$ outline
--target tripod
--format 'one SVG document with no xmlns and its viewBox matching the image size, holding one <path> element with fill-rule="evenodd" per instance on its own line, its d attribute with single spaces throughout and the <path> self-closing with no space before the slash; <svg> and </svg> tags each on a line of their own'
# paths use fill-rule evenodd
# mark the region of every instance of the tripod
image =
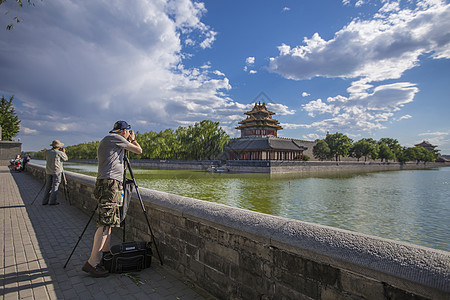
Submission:
<svg viewBox="0 0 450 300">
<path fill-rule="evenodd" d="M 130 172 L 130 176 L 132 177 L 132 180 L 136 190 L 141 206 L 143 212 L 148 226 L 150 231 L 152 242 L 155 246 L 155 249 L 158 255 L 161 265 L 163 265 L 163 261 L 158 249 L 152 230 L 148 217 L 147 212 L 145 209 L 142 199 L 139 192 L 138 186 L 135 179 L 131 166 L 127 157 L 127 153 L 125 151 L 124 156 L 124 160 L 126 163 L 126 165 Z M 67 265 L 79 243 L 93 217 L 98 207 L 98 203 L 92 212 L 92 213 L 87 224 L 86 225 L 78 239 L 72 251 L 63 267 L 65 269 Z M 126 168 L 124 171 L 124 185 L 127 181 L 126 174 Z M 123 236 L 125 237 L 125 227 L 124 230 Z"/>
<path fill-rule="evenodd" d="M 69 194 L 67 186 L 67 181 L 64 170 L 62 173 L 62 177 L 64 186 L 64 194 L 66 199 L 69 203 L 70 206 L 71 204 L 71 200 L 70 202 Z"/>
<path fill-rule="evenodd" d="M 44 188 L 46 184 L 46 183 L 45 181 L 43 185 L 39 191 L 36 195 L 34 199 L 31 203 L 30 206 L 32 206 L 37 198 L 38 198 L 39 195 Z"/>
<path fill-rule="evenodd" d="M 147 224 L 149 228 L 152 241 L 155 246 L 155 249 L 158 255 L 161 265 L 163 265 L 163 261 L 158 249 L 158 247 L 156 243 L 148 217 L 147 211 L 146 210 L 139 192 L 138 186 L 135 179 L 130 163 L 125 153 L 124 158 L 124 159 L 126 163 L 129 170 L 130 174 L 131 177 L 136 190 L 136 193 L 140 202 L 142 210 L 144 214 Z"/>
<path fill-rule="evenodd" d="M 71 204 L 67 187 L 67 182 L 66 177 L 64 171 L 62 171 L 62 177 L 64 188 L 64 192 L 65 198 L 69 203 L 70 206 Z M 34 199 L 31 203 L 30 206 L 32 206 L 39 195 L 46 185 L 47 182 L 45 181 L 39 192 L 37 194 Z"/>
</svg>

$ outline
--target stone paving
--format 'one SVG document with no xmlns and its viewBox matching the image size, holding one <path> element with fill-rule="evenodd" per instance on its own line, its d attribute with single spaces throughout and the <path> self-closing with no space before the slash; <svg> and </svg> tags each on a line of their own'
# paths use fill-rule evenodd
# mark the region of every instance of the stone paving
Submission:
<svg viewBox="0 0 450 300">
<path fill-rule="evenodd" d="M 158 258 L 154 256 L 151 267 L 140 272 L 125 275 L 121 274 L 113 274 L 105 278 L 94 278 L 81 271 L 82 266 L 89 256 L 96 225 L 94 219 L 89 225 L 66 268 L 63 267 L 90 217 L 70 205 L 60 193 L 58 197 L 59 206 L 42 206 L 42 183 L 27 173 L 10 171 L 7 166 L 0 166 L 0 294 L 3 299 L 214 299 L 198 289 L 188 282 L 184 282 L 169 270 L 160 265 Z M 120 239 L 114 236 L 112 244 L 120 243 Z M 135 282 L 138 278 L 141 284 Z M 36 197 L 35 203 L 31 204 Z"/>
</svg>

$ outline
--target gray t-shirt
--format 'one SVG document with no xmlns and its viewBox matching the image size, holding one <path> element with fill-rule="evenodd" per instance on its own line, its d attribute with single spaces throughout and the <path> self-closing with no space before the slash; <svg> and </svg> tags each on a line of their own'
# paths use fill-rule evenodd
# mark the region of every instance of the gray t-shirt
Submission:
<svg viewBox="0 0 450 300">
<path fill-rule="evenodd" d="M 67 161 L 68 159 L 67 155 L 63 152 L 57 149 L 50 149 L 45 152 L 46 166 L 46 174 L 54 175 L 62 172 L 63 170 L 63 162 L 61 161 Z"/>
<path fill-rule="evenodd" d="M 117 134 L 112 133 L 103 138 L 100 143 L 97 151 L 98 161 L 98 179 L 113 179 L 122 182 L 123 180 L 124 165 L 123 164 L 123 150 L 129 143 L 125 138 Z"/>
</svg>

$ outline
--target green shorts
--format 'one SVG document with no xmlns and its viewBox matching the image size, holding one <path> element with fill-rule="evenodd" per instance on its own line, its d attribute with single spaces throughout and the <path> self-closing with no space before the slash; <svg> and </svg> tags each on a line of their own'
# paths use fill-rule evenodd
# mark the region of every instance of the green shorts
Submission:
<svg viewBox="0 0 450 300">
<path fill-rule="evenodd" d="M 118 204 L 119 204 L 121 199 L 120 182 L 116 180 L 108 179 L 97 179 L 94 191 L 94 196 L 98 202 L 98 218 L 97 222 L 98 226 L 120 227 L 120 213 Z"/>
</svg>

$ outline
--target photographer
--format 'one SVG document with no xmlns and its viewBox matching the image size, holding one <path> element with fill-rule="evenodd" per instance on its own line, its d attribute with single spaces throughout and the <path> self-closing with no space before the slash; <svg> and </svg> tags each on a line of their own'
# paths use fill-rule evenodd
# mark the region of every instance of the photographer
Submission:
<svg viewBox="0 0 450 300">
<path fill-rule="evenodd" d="M 124 172 L 124 149 L 140 155 L 143 151 L 135 138 L 135 133 L 130 129 L 131 127 L 126 121 L 117 121 L 112 129 L 107 136 L 102 139 L 98 147 L 97 153 L 98 159 L 98 174 L 94 191 L 94 195 L 98 202 L 98 213 L 97 230 L 94 236 L 93 245 L 91 255 L 87 262 L 83 265 L 82 270 L 95 277 L 104 277 L 110 274 L 99 265 L 102 257 L 102 252 L 106 252 L 110 251 L 110 241 L 111 227 L 120 227 L 119 203 L 122 196 L 122 183 Z"/>
<path fill-rule="evenodd" d="M 49 150 L 43 149 L 45 150 L 46 168 L 46 186 L 42 203 L 42 205 L 58 205 L 57 198 L 58 189 L 61 182 L 63 169 L 63 161 L 67 161 L 68 158 L 63 147 L 62 149 L 63 144 L 58 140 L 54 140 L 51 145 L 53 149 Z"/>
</svg>

